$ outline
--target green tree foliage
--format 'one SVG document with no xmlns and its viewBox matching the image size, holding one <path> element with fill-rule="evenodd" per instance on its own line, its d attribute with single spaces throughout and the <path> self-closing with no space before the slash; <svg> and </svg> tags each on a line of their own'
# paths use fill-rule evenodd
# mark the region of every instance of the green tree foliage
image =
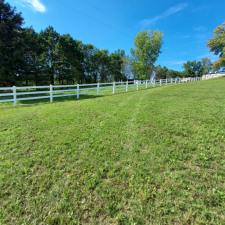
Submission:
<svg viewBox="0 0 225 225">
<path fill-rule="evenodd" d="M 84 73 L 84 78 L 85 82 L 89 83 L 96 82 L 97 80 L 97 76 L 95 74 L 95 69 L 96 65 L 95 60 L 95 56 L 97 52 L 97 48 L 90 44 L 86 45 L 83 45 L 82 48 L 82 54 L 84 55 L 84 59 L 82 63 L 82 65 Z"/>
<path fill-rule="evenodd" d="M 58 45 L 60 36 L 54 29 L 54 28 L 50 26 L 40 33 L 41 45 L 43 52 L 42 50 L 41 59 L 41 63 L 43 67 L 42 70 L 43 68 L 42 72 L 49 76 L 49 80 L 51 84 L 54 84 L 55 78 L 57 78 L 57 65 L 61 64 L 60 58 L 57 50 Z"/>
<path fill-rule="evenodd" d="M 165 66 L 163 67 L 159 65 L 157 66 L 156 66 L 154 70 L 155 70 L 156 74 L 156 78 L 159 79 L 166 79 L 168 76 L 169 69 L 166 67 Z"/>
<path fill-rule="evenodd" d="M 110 55 L 110 68 L 111 76 L 112 74 L 111 80 L 116 81 L 122 80 L 126 80 L 125 74 L 123 70 L 124 66 L 125 66 L 126 60 L 125 51 L 123 50 L 118 50 Z"/>
<path fill-rule="evenodd" d="M 203 58 L 201 61 L 203 68 L 203 74 L 208 74 L 212 69 L 212 65 L 213 65 L 211 60 L 210 59 L 206 57 L 207 58 Z"/>
<path fill-rule="evenodd" d="M 155 67 L 154 70 L 156 73 L 156 79 L 166 79 L 171 78 L 182 77 L 184 76 L 183 72 L 173 70 L 169 69 L 166 67 L 165 66 L 163 67 L 159 65 Z"/>
<path fill-rule="evenodd" d="M 0 85 L 31 85 L 36 84 L 40 85 L 49 84 L 66 84 L 98 82 L 126 80 L 123 70 L 125 53 L 121 49 L 111 54 L 107 51 L 98 49 L 94 46 L 89 44 L 84 44 L 80 41 L 74 40 L 69 34 L 61 35 L 50 26 L 39 33 L 35 32 L 33 28 L 22 28 L 23 19 L 19 13 L 7 3 L 3 0 L 0 0 Z"/>
<path fill-rule="evenodd" d="M 181 77 L 179 78 L 184 77 L 184 72 L 182 71 L 170 70 L 169 69 L 167 78 L 176 78 Z"/>
<path fill-rule="evenodd" d="M 214 66 L 217 68 L 224 66 L 225 66 L 225 21 L 224 23 L 216 28 L 214 32 L 214 36 L 213 38 L 209 40 L 208 45 L 209 49 L 210 47 L 211 52 L 213 52 L 217 55 L 219 56 L 219 60 L 214 63 Z"/>
<path fill-rule="evenodd" d="M 103 82 L 107 81 L 107 77 L 109 73 L 109 58 L 109 54 L 107 50 L 98 50 L 95 55 L 94 58 L 95 66 L 95 70 L 94 75 L 95 79 L 94 82 Z"/>
<path fill-rule="evenodd" d="M 55 78 L 59 83 L 64 84 L 65 80 L 68 83 L 74 83 L 76 82 L 81 83 L 82 81 L 83 68 L 82 67 L 83 55 L 81 51 L 81 42 L 74 40 L 69 34 L 60 36 L 59 40 L 56 47 L 56 53 L 58 61 L 56 64 L 56 74 Z"/>
<path fill-rule="evenodd" d="M 36 84 L 41 84 L 41 81 L 45 78 L 40 76 L 40 67 L 41 69 L 40 55 L 42 51 L 40 47 L 40 41 L 39 36 L 33 29 L 33 28 L 22 29 L 22 46 L 21 44 L 22 49 L 21 54 L 22 58 L 22 62 L 21 69 L 19 76 L 17 77 L 17 81 L 23 83 L 25 80 L 25 84 L 28 85 L 28 84 L 33 82 Z"/>
<path fill-rule="evenodd" d="M 16 83 L 16 77 L 20 71 L 21 59 L 21 36 L 23 20 L 20 13 L 19 13 L 7 3 L 3 0 L 0 0 L 0 82 L 5 84 L 10 83 Z"/>
<path fill-rule="evenodd" d="M 138 33 L 136 37 L 134 42 L 135 44 L 135 48 L 130 50 L 133 56 L 133 67 L 136 78 L 141 79 L 149 79 L 150 76 L 153 70 L 154 63 L 155 63 L 158 57 L 161 52 L 160 52 L 162 44 L 162 39 L 163 35 L 161 32 L 157 31 L 152 31 L 148 30 L 150 31 L 145 31 Z"/>
<path fill-rule="evenodd" d="M 184 69 L 184 76 L 188 77 L 192 77 L 201 76 L 205 74 L 207 74 L 211 71 L 212 67 L 212 63 L 210 59 L 208 58 L 204 58 L 200 61 L 188 61 L 183 65 Z"/>
<path fill-rule="evenodd" d="M 204 72 L 204 69 L 202 65 L 201 61 L 188 61 L 183 65 L 184 69 L 184 75 L 187 77 L 191 77 L 202 76 Z"/>
</svg>

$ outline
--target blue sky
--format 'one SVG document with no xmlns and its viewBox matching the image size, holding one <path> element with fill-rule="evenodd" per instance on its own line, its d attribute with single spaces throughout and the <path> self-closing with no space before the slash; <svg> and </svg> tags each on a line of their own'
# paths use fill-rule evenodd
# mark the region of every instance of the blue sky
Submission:
<svg viewBox="0 0 225 225">
<path fill-rule="evenodd" d="M 21 11 L 25 20 L 25 26 L 33 26 L 38 32 L 51 24 L 60 34 L 69 33 L 76 39 L 82 40 L 85 43 L 92 43 L 97 47 L 103 49 L 107 49 L 111 52 L 120 48 L 125 50 L 127 54 L 130 54 L 130 48 L 133 47 L 133 40 L 137 32 L 147 29 L 161 30 L 164 34 L 164 40 L 162 52 L 157 63 L 173 69 L 182 69 L 183 62 L 190 60 L 197 60 L 203 57 L 210 57 L 213 61 L 217 58 L 210 53 L 207 47 L 207 41 L 212 35 L 214 28 L 225 21 L 225 0 L 193 0 L 189 1 L 169 0 L 110 0 L 106 1 L 102 0 L 26 0 L 7 0 L 11 5 L 16 6 L 19 11 Z"/>
</svg>

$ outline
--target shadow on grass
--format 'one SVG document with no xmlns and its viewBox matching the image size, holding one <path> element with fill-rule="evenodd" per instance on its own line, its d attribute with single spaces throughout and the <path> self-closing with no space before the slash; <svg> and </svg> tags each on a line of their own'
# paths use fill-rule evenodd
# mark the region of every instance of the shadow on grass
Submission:
<svg viewBox="0 0 225 225">
<path fill-rule="evenodd" d="M 105 92 L 106 93 L 101 93 L 98 95 L 85 94 L 81 94 L 79 99 L 77 99 L 76 95 L 74 96 L 56 97 L 54 97 L 53 102 L 53 103 L 57 103 L 71 101 L 80 101 L 90 99 L 94 99 L 108 96 L 112 96 L 124 94 L 133 93 L 142 91 L 147 90 L 147 89 L 143 88 L 141 88 L 137 91 L 134 87 L 127 92 L 123 90 L 116 90 L 118 91 L 114 94 Z M 35 105 L 44 104 L 50 104 L 50 100 L 49 98 L 45 98 L 43 99 L 25 100 L 21 100 L 17 102 L 17 107 L 30 107 Z M 2 106 L 1 109 L 6 108 L 11 108 L 13 105 L 13 103 L 6 103 L 1 105 Z M 154 87 L 149 87 L 148 86 L 148 90 L 151 89 L 156 88 Z M 26 97 L 25 95 L 24 97 Z"/>
<path fill-rule="evenodd" d="M 53 103 L 56 103 L 70 101 L 78 101 L 97 98 L 104 97 L 100 95 L 99 96 L 95 95 L 81 95 L 79 99 L 78 100 L 76 96 L 54 97 L 56 98 L 53 99 Z M 44 104 L 50 104 L 50 99 L 48 98 L 44 99 L 40 99 L 30 100 L 22 100 L 18 101 L 18 106 L 25 106 L 27 107 L 35 105 Z"/>
</svg>

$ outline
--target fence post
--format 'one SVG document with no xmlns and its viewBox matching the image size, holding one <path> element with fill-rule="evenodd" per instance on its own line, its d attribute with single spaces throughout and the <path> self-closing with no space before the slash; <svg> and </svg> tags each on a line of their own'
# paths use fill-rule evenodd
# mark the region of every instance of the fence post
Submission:
<svg viewBox="0 0 225 225">
<path fill-rule="evenodd" d="M 13 89 L 13 105 L 16 106 L 17 102 L 17 97 L 16 90 L 16 86 L 13 86 L 12 91 Z"/>
<path fill-rule="evenodd" d="M 113 94 L 115 94 L 115 82 L 113 82 Z"/>
<path fill-rule="evenodd" d="M 126 83 L 126 92 L 128 92 L 128 80 Z"/>
<path fill-rule="evenodd" d="M 160 78 L 160 86 L 162 86 L 162 80 Z"/>
<path fill-rule="evenodd" d="M 100 85 L 101 84 L 97 83 L 97 95 L 99 95 L 99 91 Z"/>
<path fill-rule="evenodd" d="M 139 88 L 139 81 L 136 82 L 137 87 L 136 89 L 138 92 Z"/>
<path fill-rule="evenodd" d="M 52 104 L 53 100 L 53 86 L 51 84 L 49 88 L 50 88 L 50 101 Z"/>
<path fill-rule="evenodd" d="M 166 85 L 168 85 L 168 81 L 166 77 Z"/>
<path fill-rule="evenodd" d="M 77 99 L 81 98 L 80 97 L 80 87 L 78 83 L 77 85 Z"/>
<path fill-rule="evenodd" d="M 148 87 L 148 81 L 146 79 L 146 90 Z"/>
</svg>

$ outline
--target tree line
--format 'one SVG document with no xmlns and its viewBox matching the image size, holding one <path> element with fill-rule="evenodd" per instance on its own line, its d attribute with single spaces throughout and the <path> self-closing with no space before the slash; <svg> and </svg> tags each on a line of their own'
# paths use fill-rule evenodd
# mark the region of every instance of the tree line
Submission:
<svg viewBox="0 0 225 225">
<path fill-rule="evenodd" d="M 81 41 L 75 40 L 69 34 L 61 35 L 50 26 L 38 33 L 32 28 L 24 28 L 22 27 L 24 20 L 21 14 L 3 0 L 0 0 L 0 85 L 10 85 L 19 84 L 28 85 L 57 84 L 91 83 L 98 82 L 117 81 L 126 79 L 123 70 L 125 54 L 124 50 L 119 50 L 113 53 L 110 53 L 106 50 L 101 50 L 90 44 L 83 44 Z"/>
</svg>

